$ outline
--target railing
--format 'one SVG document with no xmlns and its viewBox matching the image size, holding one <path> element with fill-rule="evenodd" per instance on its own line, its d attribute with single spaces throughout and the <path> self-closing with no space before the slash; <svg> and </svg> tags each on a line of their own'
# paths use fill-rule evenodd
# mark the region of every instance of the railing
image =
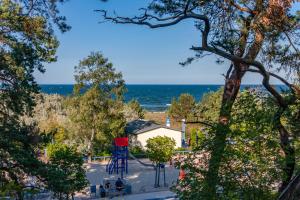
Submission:
<svg viewBox="0 0 300 200">
<path fill-rule="evenodd" d="M 132 155 L 136 158 L 143 159 L 144 158 L 148 158 L 146 153 L 141 153 L 135 154 L 129 153 Z M 130 160 L 131 159 L 133 158 L 129 156 Z"/>
<path fill-rule="evenodd" d="M 112 157 L 110 156 L 95 156 L 91 158 L 93 159 L 91 160 L 95 161 L 98 160 L 105 161 L 110 159 Z"/>
<path fill-rule="evenodd" d="M 112 157 L 110 156 L 96 156 L 92 157 L 92 160 L 94 161 L 98 160 L 103 161 L 110 161 L 108 160 Z M 175 156 L 177 154 L 187 154 L 193 152 L 189 150 L 184 150 L 182 151 L 176 151 L 174 152 Z M 147 155 L 145 154 L 134 154 L 135 157 L 140 158 L 147 158 Z"/>
</svg>

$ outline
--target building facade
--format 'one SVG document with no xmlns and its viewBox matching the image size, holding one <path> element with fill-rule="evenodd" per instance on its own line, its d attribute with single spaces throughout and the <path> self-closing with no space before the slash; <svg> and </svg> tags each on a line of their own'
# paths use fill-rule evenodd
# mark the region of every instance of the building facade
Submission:
<svg viewBox="0 0 300 200">
<path fill-rule="evenodd" d="M 151 138 L 158 136 L 166 136 L 174 139 L 176 143 L 176 148 L 182 147 L 182 134 L 180 130 L 173 129 L 169 127 L 160 125 L 152 121 L 140 120 L 135 120 L 128 123 L 125 128 L 125 132 L 129 139 L 130 146 L 138 146 L 144 149 L 145 149 L 146 144 L 148 139 Z"/>
</svg>

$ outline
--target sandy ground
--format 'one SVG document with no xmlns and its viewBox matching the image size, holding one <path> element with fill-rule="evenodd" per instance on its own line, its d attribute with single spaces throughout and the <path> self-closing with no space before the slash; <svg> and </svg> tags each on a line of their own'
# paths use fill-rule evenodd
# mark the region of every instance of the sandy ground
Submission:
<svg viewBox="0 0 300 200">
<path fill-rule="evenodd" d="M 132 186 L 132 193 L 139 193 L 166 190 L 177 180 L 179 171 L 172 166 L 166 164 L 166 179 L 167 187 L 154 188 L 155 176 L 155 170 L 151 167 L 147 167 L 142 165 L 134 160 L 128 160 L 128 174 L 124 174 L 124 180 Z M 87 178 L 91 185 L 98 185 L 103 184 L 103 180 L 110 179 L 116 180 L 121 174 L 114 174 L 110 175 L 105 171 L 106 165 L 97 163 L 87 164 Z M 163 174 L 161 173 L 160 183 L 163 187 Z M 147 159 L 142 159 L 143 162 L 151 164 L 149 163 L 151 162 Z"/>
<path fill-rule="evenodd" d="M 155 174 L 155 170 L 151 167 L 147 167 L 142 165 L 134 160 L 129 160 L 128 166 L 128 174 L 124 174 L 124 180 L 132 186 L 132 195 L 127 195 L 120 197 L 116 197 L 113 199 L 147 199 L 151 200 L 158 199 L 174 199 L 175 194 L 170 191 L 170 187 L 177 181 L 179 170 L 171 166 L 166 164 L 166 182 L 167 186 L 163 186 L 163 174 L 161 173 L 160 183 L 161 187 L 157 188 L 154 188 Z M 103 181 L 108 179 L 115 180 L 121 175 L 119 174 L 114 174 L 110 175 L 105 171 L 106 165 L 95 162 L 93 163 L 87 164 L 87 171 L 86 175 L 91 185 L 98 185 L 103 184 Z M 83 195 L 77 195 L 77 199 L 89 199 L 89 196 Z M 143 162 L 151 164 L 149 163 L 151 162 L 147 159 L 142 159 Z M 97 195 L 99 199 L 99 194 L 97 194 Z"/>
</svg>

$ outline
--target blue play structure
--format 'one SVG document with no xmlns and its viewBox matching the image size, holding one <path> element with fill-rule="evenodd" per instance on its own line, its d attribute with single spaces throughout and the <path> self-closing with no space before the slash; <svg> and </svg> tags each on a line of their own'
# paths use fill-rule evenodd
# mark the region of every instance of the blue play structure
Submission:
<svg viewBox="0 0 300 200">
<path fill-rule="evenodd" d="M 127 175 L 128 171 L 128 138 L 126 137 L 122 137 L 124 138 L 115 138 L 114 141 L 114 147 L 111 158 L 106 166 L 106 172 L 108 172 L 110 174 L 117 173 L 117 174 L 121 173 L 121 178 L 123 178 L 124 171 Z"/>
</svg>

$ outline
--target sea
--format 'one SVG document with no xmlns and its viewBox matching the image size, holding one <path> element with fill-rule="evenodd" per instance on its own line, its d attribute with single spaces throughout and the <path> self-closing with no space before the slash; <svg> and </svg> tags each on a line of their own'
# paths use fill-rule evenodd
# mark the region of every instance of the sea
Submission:
<svg viewBox="0 0 300 200">
<path fill-rule="evenodd" d="M 127 91 L 124 96 L 125 103 L 135 98 L 139 102 L 144 109 L 153 112 L 161 112 L 166 110 L 170 105 L 173 98 L 177 98 L 183 93 L 188 93 L 194 96 L 196 101 L 200 101 L 202 97 L 205 93 L 218 90 L 223 85 L 126 85 Z M 40 85 L 41 92 L 49 94 L 59 94 L 65 96 L 71 95 L 73 90 L 73 85 L 68 85 L 57 84 L 53 85 Z M 262 87 L 259 85 L 242 85 L 241 89 L 248 87 Z"/>
</svg>

